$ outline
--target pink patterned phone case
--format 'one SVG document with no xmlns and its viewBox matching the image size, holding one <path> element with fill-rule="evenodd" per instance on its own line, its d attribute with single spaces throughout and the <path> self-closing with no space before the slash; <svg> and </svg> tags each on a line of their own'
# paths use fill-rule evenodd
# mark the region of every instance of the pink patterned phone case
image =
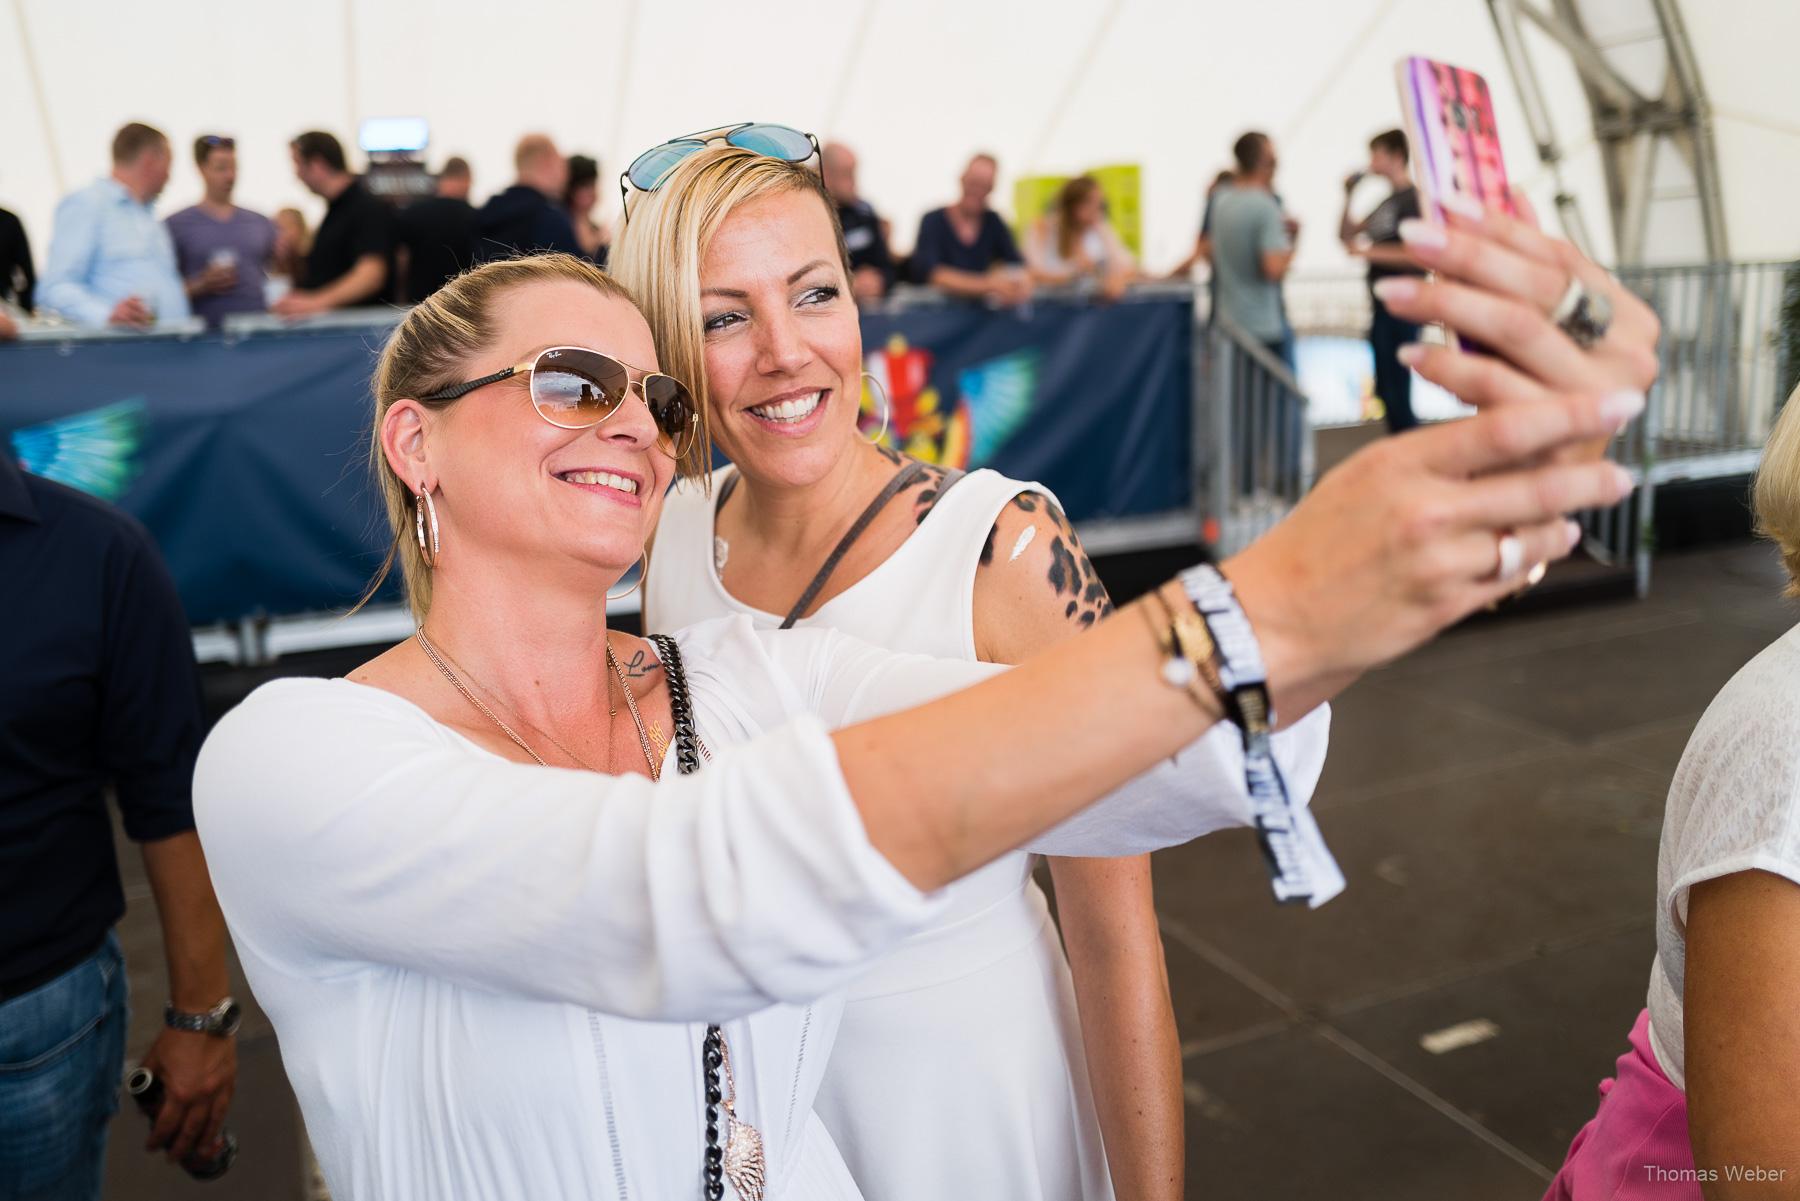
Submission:
<svg viewBox="0 0 1800 1201">
<path fill-rule="evenodd" d="M 1442 199 L 1454 193 L 1509 214 L 1514 212 L 1497 132 L 1492 99 L 1485 78 L 1473 71 L 1415 55 L 1400 62 L 1398 70 L 1403 106 L 1413 150 L 1414 174 L 1421 192 L 1422 209 L 1429 219 L 1443 220 Z"/>
<path fill-rule="evenodd" d="M 1485 207 L 1516 216 L 1501 152 L 1491 96 L 1485 78 L 1473 71 L 1415 55 L 1400 61 L 1397 71 L 1410 146 L 1413 174 L 1419 189 L 1421 214 L 1428 220 L 1444 224 L 1443 197 L 1459 194 Z M 1483 352 L 1485 347 L 1459 335 L 1456 342 L 1466 351 Z"/>
</svg>

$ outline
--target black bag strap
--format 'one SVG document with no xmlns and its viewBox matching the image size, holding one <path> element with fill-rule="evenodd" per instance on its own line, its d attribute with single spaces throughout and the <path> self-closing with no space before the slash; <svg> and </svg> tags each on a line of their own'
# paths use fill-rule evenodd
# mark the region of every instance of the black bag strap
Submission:
<svg viewBox="0 0 1800 1201">
<path fill-rule="evenodd" d="M 867 528 L 896 495 L 919 477 L 926 469 L 926 465 L 918 460 L 908 460 L 867 506 L 833 549 L 780 625 L 779 629 L 788 629 L 804 616 L 850 549 Z M 720 486 L 718 499 L 715 503 L 715 522 L 718 513 L 735 488 L 741 475 L 734 471 Z M 946 473 L 938 488 L 938 499 L 967 474 L 961 470 L 953 470 Z"/>
<path fill-rule="evenodd" d="M 879 514 L 901 490 L 919 477 L 925 470 L 924 463 L 910 459 L 869 503 L 830 553 L 779 627 L 784 630 L 792 627 L 806 612 L 852 546 Z"/>
<path fill-rule="evenodd" d="M 734 491 L 741 477 L 735 469 L 720 483 L 715 502 L 715 521 L 723 506 Z"/>
</svg>

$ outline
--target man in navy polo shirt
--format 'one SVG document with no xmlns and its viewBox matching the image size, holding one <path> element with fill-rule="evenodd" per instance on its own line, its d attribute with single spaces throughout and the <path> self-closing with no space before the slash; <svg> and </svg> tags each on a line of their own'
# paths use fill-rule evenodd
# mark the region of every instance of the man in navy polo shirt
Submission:
<svg viewBox="0 0 1800 1201">
<path fill-rule="evenodd" d="M 139 843 L 162 922 L 171 992 L 164 1029 L 141 1061 L 162 1081 L 167 1097 L 150 1140 L 176 1160 L 213 1150 L 236 1082 L 236 1004 L 229 999 L 224 926 L 194 827 L 189 789 L 204 726 L 190 634 L 170 577 L 145 530 L 132 519 L 86 494 L 26 474 L 0 449 L 0 797 L 0 1196 L 98 1201 L 108 1121 L 117 1107 L 126 1036 L 126 976 L 114 925 L 126 911 L 105 795 L 114 792 L 127 835 Z"/>
</svg>

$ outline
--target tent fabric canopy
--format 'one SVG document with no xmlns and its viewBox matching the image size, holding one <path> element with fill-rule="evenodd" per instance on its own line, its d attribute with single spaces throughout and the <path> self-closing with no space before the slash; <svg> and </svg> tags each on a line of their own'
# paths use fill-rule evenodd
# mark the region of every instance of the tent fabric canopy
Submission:
<svg viewBox="0 0 1800 1201">
<path fill-rule="evenodd" d="M 1365 162 L 1368 137 L 1400 122 L 1392 64 L 1406 53 L 1425 53 L 1482 71 L 1493 85 L 1510 172 L 1549 214 L 1554 184 L 1539 160 L 1485 0 L 1267 0 L 1259 5 L 1122 0 L 1078 6 L 996 0 L 803 0 L 760 12 L 696 0 L 519 0 L 500 9 L 478 0 L 350 0 L 313 10 L 182 0 L 143 4 L 11 0 L 0 42 L 0 204 L 21 213 L 41 259 L 58 196 L 106 172 L 111 133 L 126 120 L 146 120 L 171 134 L 178 158 L 160 212 L 197 201 L 201 186 L 186 149 L 198 133 L 230 133 L 239 140 L 239 202 L 264 211 L 295 204 L 316 221 L 323 206 L 294 180 L 285 143 L 304 128 L 331 129 L 352 149 L 360 118 L 420 114 L 431 121 L 430 163 L 461 153 L 473 163 L 478 197 L 510 182 L 512 143 L 526 130 L 548 131 L 566 151 L 596 154 L 607 182 L 638 150 L 673 135 L 740 119 L 777 120 L 848 142 L 860 153 L 862 193 L 892 222 L 897 247 L 909 247 L 920 214 L 954 197 L 956 176 L 971 151 L 991 150 L 1002 165 L 996 206 L 1009 211 L 1012 179 L 1122 162 L 1142 165 L 1145 266 L 1164 271 L 1192 248 L 1203 190 L 1245 128 L 1266 130 L 1278 145 L 1280 193 L 1302 226 L 1297 269 L 1311 274 L 1353 272 L 1335 237 L 1344 174 Z M 1740 260 L 1800 254 L 1800 94 L 1783 59 L 1800 40 L 1800 5 L 1721 0 L 1680 6 L 1714 117 L 1730 250 Z M 1576 196 L 1599 255 L 1612 256 L 1609 204 L 1587 98 L 1566 57 L 1537 53 L 1540 82 L 1561 143 L 1563 185 Z M 1628 5 L 1643 0 L 1584 0 L 1584 15 Z M 1379 199 L 1380 185 L 1364 185 L 1359 210 Z M 1680 238 L 1668 235 L 1664 252 L 1681 258 Z M 602 206 L 616 210 L 616 193 L 602 187 Z"/>
</svg>

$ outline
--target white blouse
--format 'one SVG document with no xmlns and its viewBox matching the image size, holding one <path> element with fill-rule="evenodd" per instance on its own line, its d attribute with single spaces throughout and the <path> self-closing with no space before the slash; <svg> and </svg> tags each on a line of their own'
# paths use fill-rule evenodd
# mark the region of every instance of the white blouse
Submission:
<svg viewBox="0 0 1800 1201">
<path fill-rule="evenodd" d="M 669 770 L 660 781 L 516 764 L 479 747 L 394 694 L 341 680 L 284 679 L 261 687 L 220 722 L 203 747 L 195 779 L 194 811 L 219 899 L 253 990 L 272 1021 L 327 1182 L 338 1201 L 415 1198 L 678 1198 L 699 1196 L 704 1114 L 699 1050 L 706 1021 L 724 1022 L 736 1072 L 739 1116 L 763 1132 L 770 1173 L 769 1199 L 854 1199 L 858 1192 L 810 1107 L 842 1003 L 833 993 L 886 949 L 931 920 L 941 902 L 914 889 L 869 843 L 826 732 L 956 690 L 1003 669 L 886 652 L 827 629 L 758 633 L 743 618 L 707 623 L 679 634 L 700 733 L 714 757 L 691 777 Z M 1049 853 L 1132 854 L 1250 820 L 1235 732 L 1221 727 L 1031 845 Z M 1322 740 L 1288 740 L 1281 758 L 1295 785 L 1309 790 L 1324 756 Z"/>
</svg>

